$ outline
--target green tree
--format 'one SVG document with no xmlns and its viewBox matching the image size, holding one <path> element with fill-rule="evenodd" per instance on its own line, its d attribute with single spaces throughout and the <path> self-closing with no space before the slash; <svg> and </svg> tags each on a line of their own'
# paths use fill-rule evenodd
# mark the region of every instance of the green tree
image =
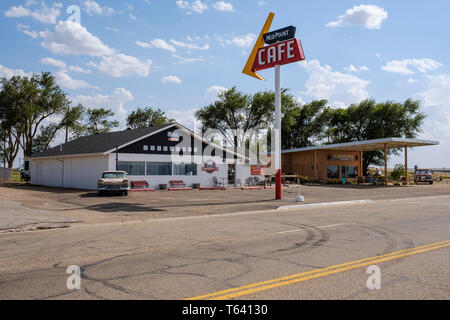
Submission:
<svg viewBox="0 0 450 320">
<path fill-rule="evenodd" d="M 1 86 L 0 91 L 0 151 L 2 155 L 2 162 L 10 168 L 12 168 L 15 158 L 16 158 L 21 147 L 21 143 L 20 139 L 21 135 L 21 126 L 18 125 L 20 120 L 19 109 L 14 102 L 19 98 L 21 79 L 20 77 L 15 77 L 8 80 L 5 78 L 0 79 Z"/>
<path fill-rule="evenodd" d="M 68 107 L 61 120 L 51 123 L 46 126 L 41 126 L 38 135 L 34 138 L 33 143 L 33 149 L 32 147 L 33 154 L 45 151 L 50 147 L 53 141 L 57 134 L 61 129 L 65 129 L 65 142 L 67 142 L 72 138 L 76 138 L 80 136 L 86 130 L 86 126 L 81 123 L 85 110 L 85 108 L 80 104 L 74 107 Z"/>
<path fill-rule="evenodd" d="M 50 123 L 49 125 L 45 126 L 41 126 L 39 134 L 34 138 L 32 146 L 32 153 L 34 154 L 45 151 L 49 148 L 51 143 L 55 137 L 57 133 L 61 128 L 61 127 L 60 123 Z"/>
<path fill-rule="evenodd" d="M 86 129 L 82 121 L 86 113 L 86 110 L 84 106 L 80 104 L 73 107 L 69 107 L 66 111 L 63 119 L 61 123 L 61 127 L 65 128 L 65 141 L 66 143 L 71 139 L 80 137 Z"/>
<path fill-rule="evenodd" d="M 39 129 L 44 121 L 54 116 L 61 116 L 67 108 L 70 102 L 65 92 L 56 84 L 55 79 L 50 73 L 43 72 L 29 77 L 25 77 L 15 76 L 8 80 L 2 78 L 2 103 L 8 107 L 1 112 L 7 115 L 4 117 L 13 129 L 10 132 L 23 149 L 25 156 L 31 156 L 33 140 L 38 133 Z"/>
<path fill-rule="evenodd" d="M 258 130 L 273 127 L 275 105 L 274 107 L 275 96 L 273 91 L 262 91 L 251 95 L 243 93 L 234 88 L 221 92 L 218 96 L 218 100 L 196 112 L 195 117 L 203 125 L 203 130 L 212 129 L 218 130 L 222 136 L 226 139 L 228 145 L 235 146 L 242 146 L 248 140 L 247 136 L 240 135 L 238 131 L 247 132 L 251 129 Z M 282 89 L 282 111 L 283 115 L 282 126 L 287 128 L 291 126 L 294 121 L 294 117 L 299 113 L 299 105 L 293 96 L 289 94 L 287 89 Z"/>
<path fill-rule="evenodd" d="M 405 175 L 405 169 L 404 165 L 400 164 L 396 164 L 393 171 L 392 170 L 391 176 L 392 180 L 397 181 L 398 181 L 402 178 L 401 177 Z"/>
<path fill-rule="evenodd" d="M 311 146 L 323 140 L 326 136 L 326 129 L 330 119 L 330 109 L 327 105 L 327 100 L 316 100 L 299 107 L 295 106 L 289 109 L 292 110 L 290 115 L 285 113 L 283 118 L 282 145 L 283 149 L 299 148 Z"/>
<path fill-rule="evenodd" d="M 152 108 L 139 108 L 134 111 L 128 116 L 127 121 L 127 126 L 133 129 L 145 127 L 157 126 L 172 123 L 176 120 L 171 119 L 166 116 L 165 112 L 160 109 L 153 110 Z"/>
<path fill-rule="evenodd" d="M 87 109 L 87 123 L 84 131 L 85 135 L 90 135 L 101 134 L 110 132 L 114 128 L 119 127 L 119 122 L 115 120 L 110 120 L 110 118 L 114 116 L 114 112 L 110 109 L 99 108 L 97 109 Z"/>
</svg>

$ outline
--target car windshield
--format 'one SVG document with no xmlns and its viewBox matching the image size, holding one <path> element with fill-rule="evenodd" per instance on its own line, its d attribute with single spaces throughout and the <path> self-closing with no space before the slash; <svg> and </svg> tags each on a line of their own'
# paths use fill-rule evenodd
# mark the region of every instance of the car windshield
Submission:
<svg viewBox="0 0 450 320">
<path fill-rule="evenodd" d="M 106 172 L 108 173 L 103 173 L 103 178 L 111 179 L 118 178 L 125 178 L 125 174 L 120 172 Z"/>
</svg>

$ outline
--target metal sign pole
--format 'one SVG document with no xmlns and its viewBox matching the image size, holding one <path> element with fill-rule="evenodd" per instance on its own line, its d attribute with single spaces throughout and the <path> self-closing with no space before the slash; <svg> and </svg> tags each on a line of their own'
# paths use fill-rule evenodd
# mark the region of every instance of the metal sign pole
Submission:
<svg viewBox="0 0 450 320">
<path fill-rule="evenodd" d="M 275 159 L 276 181 L 276 187 L 275 191 L 277 200 L 282 200 L 281 165 L 281 81 L 280 77 L 281 69 L 280 65 L 276 65 L 275 68 Z"/>
</svg>

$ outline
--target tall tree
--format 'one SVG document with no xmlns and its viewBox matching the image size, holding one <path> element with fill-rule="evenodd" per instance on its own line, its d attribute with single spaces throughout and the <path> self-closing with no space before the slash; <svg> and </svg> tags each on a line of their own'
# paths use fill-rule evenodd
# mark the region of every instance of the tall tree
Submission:
<svg viewBox="0 0 450 320">
<path fill-rule="evenodd" d="M 41 126 L 39 133 L 33 140 L 32 149 L 32 153 L 34 154 L 45 151 L 49 148 L 51 143 L 55 137 L 57 133 L 61 128 L 61 127 L 60 123 L 50 123 L 49 125 L 45 126 Z"/>
<path fill-rule="evenodd" d="M 0 91 L 0 151 L 2 154 L 3 162 L 11 169 L 21 147 L 21 140 L 20 142 L 21 132 L 19 108 L 15 105 L 16 101 L 19 97 L 18 93 L 20 90 L 21 77 L 16 77 L 9 80 L 3 77 L 0 81 L 1 86 Z"/>
<path fill-rule="evenodd" d="M 274 120 L 274 112 L 275 108 L 274 104 L 275 98 L 273 91 L 266 91 L 258 92 L 252 95 L 242 93 L 234 87 L 233 88 L 222 92 L 218 95 L 218 100 L 207 106 L 197 111 L 195 114 L 196 119 L 200 121 L 204 129 L 217 129 L 227 142 L 227 144 L 235 147 L 244 145 L 248 137 L 239 134 L 239 132 L 247 132 L 251 129 L 257 130 L 270 128 L 273 124 Z M 282 123 L 282 127 L 289 127 L 293 121 L 293 117 L 298 113 L 298 104 L 293 96 L 289 94 L 287 89 L 282 89 L 282 111 L 284 115 Z"/>
<path fill-rule="evenodd" d="M 327 105 L 327 100 L 316 100 L 292 110 L 298 110 L 291 116 L 291 120 L 289 121 L 285 114 L 283 119 L 287 123 L 283 126 L 282 137 L 282 148 L 286 149 L 307 147 L 315 144 L 323 140 L 326 136 L 326 129 L 331 116 L 330 109 Z"/>
<path fill-rule="evenodd" d="M 81 123 L 85 109 L 80 103 L 78 106 L 72 107 L 68 106 L 61 120 L 52 122 L 45 126 L 41 125 L 38 135 L 34 138 L 32 150 L 33 154 L 45 151 L 50 147 L 54 139 L 57 135 L 58 131 L 65 129 L 65 140 L 66 144 L 71 138 L 76 138 L 82 135 L 84 130 L 86 130 L 86 126 Z"/>
<path fill-rule="evenodd" d="M 99 108 L 97 109 L 87 109 L 87 124 L 85 130 L 85 135 L 90 135 L 101 134 L 110 132 L 114 128 L 119 127 L 119 122 L 115 120 L 110 120 L 110 118 L 114 116 L 114 112 L 111 109 Z"/>
<path fill-rule="evenodd" d="M 19 142 L 24 152 L 24 156 L 31 156 L 33 140 L 36 136 L 41 125 L 45 120 L 53 116 L 57 116 L 62 115 L 70 102 L 66 95 L 55 82 L 55 78 L 49 73 L 44 72 L 40 74 L 35 74 L 30 77 L 23 77 L 15 76 L 8 80 L 2 79 L 2 85 L 3 89 L 6 93 L 4 97 L 4 101 L 7 105 L 7 113 L 10 119 L 15 119 L 13 126 L 16 129 L 12 133 Z"/>
<path fill-rule="evenodd" d="M 144 109 L 139 108 L 130 114 L 127 119 L 127 126 L 133 129 L 145 127 L 157 126 L 175 122 L 175 120 L 171 119 L 166 116 L 165 112 L 160 109 L 155 110 L 149 107 L 150 108 L 142 108 Z"/>
<path fill-rule="evenodd" d="M 86 110 L 84 106 L 80 104 L 73 107 L 69 107 L 66 111 L 63 119 L 60 125 L 65 128 L 65 141 L 66 143 L 73 138 L 77 138 L 81 136 L 85 130 L 85 126 L 82 121 L 86 113 Z"/>
</svg>

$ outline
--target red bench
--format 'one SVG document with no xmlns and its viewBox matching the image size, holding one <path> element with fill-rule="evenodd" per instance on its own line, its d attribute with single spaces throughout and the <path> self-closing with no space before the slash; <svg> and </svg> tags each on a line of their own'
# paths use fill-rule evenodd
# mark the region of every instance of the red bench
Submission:
<svg viewBox="0 0 450 320">
<path fill-rule="evenodd" d="M 185 181 L 179 180 L 171 180 L 173 181 L 169 181 L 170 186 L 172 186 L 167 190 L 171 191 L 182 190 L 192 190 L 192 188 L 187 188 L 184 182 Z"/>
<path fill-rule="evenodd" d="M 173 180 L 168 182 L 170 183 L 170 184 L 172 188 L 181 187 L 181 188 L 185 187 L 185 185 L 184 181 L 180 180 Z"/>
<path fill-rule="evenodd" d="M 149 186 L 147 182 L 148 181 L 131 181 L 131 187 L 134 188 L 147 188 Z"/>
</svg>

